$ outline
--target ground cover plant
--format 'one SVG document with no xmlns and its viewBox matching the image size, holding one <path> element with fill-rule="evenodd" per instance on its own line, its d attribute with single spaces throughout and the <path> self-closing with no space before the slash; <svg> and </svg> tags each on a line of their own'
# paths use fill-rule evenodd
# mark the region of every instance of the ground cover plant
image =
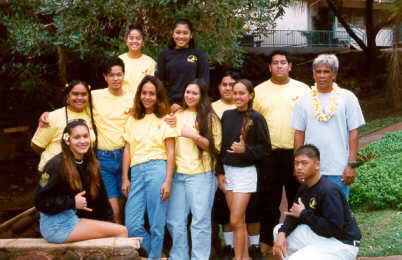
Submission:
<svg viewBox="0 0 402 260">
<path fill-rule="evenodd" d="M 387 134 L 384 138 L 377 142 L 372 143 L 363 149 L 359 149 L 357 162 L 359 166 L 356 170 L 356 175 L 355 182 L 350 188 L 350 197 L 349 202 L 353 211 L 362 234 L 359 256 L 375 256 L 402 255 L 402 249 L 401 236 L 402 230 L 402 195 L 401 179 L 402 169 L 402 131 Z M 394 122 L 393 119 L 386 121 Z M 373 123 L 377 125 L 378 120 Z"/>
<path fill-rule="evenodd" d="M 381 129 L 389 126 L 402 121 L 402 117 L 398 116 L 389 116 L 391 117 L 384 118 L 380 118 L 366 124 L 359 128 L 359 136 L 361 137 L 377 131 Z"/>
<path fill-rule="evenodd" d="M 349 203 L 353 209 L 370 210 L 383 209 L 402 209 L 402 189 L 401 185 L 402 163 L 402 131 L 387 134 L 382 140 L 372 143 L 358 152 L 357 162 L 359 166 L 356 170 L 356 180 L 350 188 L 350 198 Z"/>
</svg>

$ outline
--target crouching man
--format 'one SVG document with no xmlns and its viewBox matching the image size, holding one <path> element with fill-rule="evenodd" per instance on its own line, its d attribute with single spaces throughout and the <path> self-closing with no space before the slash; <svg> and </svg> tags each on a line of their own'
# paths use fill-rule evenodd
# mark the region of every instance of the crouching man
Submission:
<svg viewBox="0 0 402 260">
<path fill-rule="evenodd" d="M 346 198 L 339 186 L 322 176 L 319 171 L 320 165 L 320 155 L 318 149 L 312 145 L 305 145 L 298 148 L 294 153 L 295 157 L 294 163 L 296 175 L 304 180 L 297 192 L 294 203 L 289 212 L 285 212 L 286 217 L 284 223 L 276 226 L 274 230 L 274 237 L 275 241 L 273 254 L 285 259 L 307 259 L 311 260 L 316 259 L 355 259 L 358 253 L 361 235 L 361 233 L 351 211 Z"/>
</svg>

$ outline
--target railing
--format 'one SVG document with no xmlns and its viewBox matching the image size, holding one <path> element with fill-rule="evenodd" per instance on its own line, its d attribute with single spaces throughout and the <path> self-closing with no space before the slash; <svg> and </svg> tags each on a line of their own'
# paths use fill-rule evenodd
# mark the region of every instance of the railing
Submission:
<svg viewBox="0 0 402 260">
<path fill-rule="evenodd" d="M 352 24 L 348 24 L 348 25 L 359 38 L 365 43 L 366 43 L 366 32 L 361 29 L 357 27 Z M 335 23 L 334 26 L 334 31 L 336 34 L 344 32 L 345 29 L 341 23 Z M 348 40 L 353 44 L 358 44 L 351 38 L 348 34 Z"/>
<path fill-rule="evenodd" d="M 240 39 L 240 45 L 252 47 L 253 46 L 258 47 L 262 46 L 269 47 L 281 46 L 298 47 L 309 46 L 332 47 L 348 47 L 350 43 L 350 38 L 347 32 L 345 30 L 344 32 L 340 31 L 339 32 L 319 30 L 270 30 L 267 36 L 265 36 L 256 32 L 252 32 L 246 35 Z"/>
</svg>

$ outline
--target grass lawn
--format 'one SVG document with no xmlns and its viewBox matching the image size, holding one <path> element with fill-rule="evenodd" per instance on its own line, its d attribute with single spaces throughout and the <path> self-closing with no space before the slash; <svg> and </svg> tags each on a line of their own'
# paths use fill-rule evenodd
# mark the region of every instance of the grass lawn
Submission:
<svg viewBox="0 0 402 260">
<path fill-rule="evenodd" d="M 367 135 L 376 131 L 381 130 L 381 129 L 397 123 L 402 121 L 402 117 L 396 117 L 392 116 L 390 117 L 377 119 L 371 122 L 364 125 L 360 128 L 359 129 L 359 137 L 361 137 Z"/>
<path fill-rule="evenodd" d="M 398 255 L 402 255 L 402 243 L 401 239 L 402 233 L 402 212 L 395 210 L 380 210 L 382 211 L 360 212 L 355 212 L 354 215 L 362 233 L 362 237 L 358 256 L 379 256 Z"/>
</svg>

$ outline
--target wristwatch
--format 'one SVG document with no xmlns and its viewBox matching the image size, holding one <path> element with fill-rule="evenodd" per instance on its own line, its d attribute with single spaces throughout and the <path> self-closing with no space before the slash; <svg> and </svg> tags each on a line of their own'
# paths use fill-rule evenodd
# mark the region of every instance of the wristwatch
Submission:
<svg viewBox="0 0 402 260">
<path fill-rule="evenodd" d="M 356 168 L 356 163 L 354 162 L 348 162 L 348 164 L 347 165 L 353 168 Z"/>
</svg>

